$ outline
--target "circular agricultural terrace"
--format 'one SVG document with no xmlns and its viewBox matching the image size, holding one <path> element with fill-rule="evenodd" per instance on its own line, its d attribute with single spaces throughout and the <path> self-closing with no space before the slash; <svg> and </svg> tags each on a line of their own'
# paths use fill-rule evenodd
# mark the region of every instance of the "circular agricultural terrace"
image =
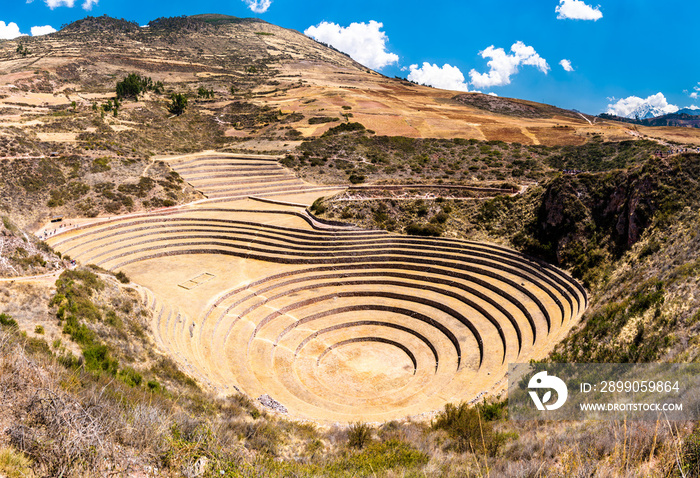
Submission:
<svg viewBox="0 0 700 478">
<path fill-rule="evenodd" d="M 255 176 L 254 159 L 209 155 L 170 161 L 174 169 L 201 175 L 204 168 L 220 189 L 221 175 L 229 175 L 228 187 L 246 188 L 238 200 L 215 194 L 211 200 L 187 207 L 96 223 L 53 237 L 50 245 L 83 263 L 93 263 L 110 270 L 123 270 L 143 290 L 143 298 L 153 310 L 152 329 L 159 346 L 200 382 L 225 394 L 241 391 L 256 399 L 265 393 L 284 406 L 294 418 L 341 421 L 381 421 L 434 411 L 448 402 L 470 400 L 503 386 L 507 364 L 544 356 L 583 312 L 588 302 L 583 288 L 562 271 L 500 246 L 450 239 L 427 239 L 325 224 L 308 215 L 302 207 L 244 199 L 255 188 L 235 175 L 246 174 L 250 181 L 262 180 L 259 193 L 302 204 L 319 195 L 310 184 L 291 186 L 288 178 L 275 190 L 268 176 L 287 173 L 275 163 L 259 160 L 261 176 Z"/>
</svg>

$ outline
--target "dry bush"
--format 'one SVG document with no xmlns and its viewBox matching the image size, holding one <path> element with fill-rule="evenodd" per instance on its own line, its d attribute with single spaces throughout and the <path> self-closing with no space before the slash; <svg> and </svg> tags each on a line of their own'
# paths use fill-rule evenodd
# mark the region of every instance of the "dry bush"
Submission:
<svg viewBox="0 0 700 478">
<path fill-rule="evenodd" d="M 372 442 L 373 428 L 365 423 L 358 422 L 351 424 L 348 430 L 348 444 L 351 448 L 362 449 L 364 448 Z"/>
<path fill-rule="evenodd" d="M 120 461 L 110 435 L 114 429 L 114 417 L 105 408 L 98 395 L 94 395 L 89 399 L 80 401 L 61 389 L 59 378 L 63 371 L 54 365 L 44 364 L 26 355 L 24 348 L 11 334 L 2 333 L 0 340 L 0 387 L 3 391 L 1 399 L 6 419 L 13 423 L 6 431 L 11 444 L 32 459 L 37 470 L 48 476 L 74 476 L 85 470 L 100 470 L 109 462 L 115 465 Z"/>
</svg>

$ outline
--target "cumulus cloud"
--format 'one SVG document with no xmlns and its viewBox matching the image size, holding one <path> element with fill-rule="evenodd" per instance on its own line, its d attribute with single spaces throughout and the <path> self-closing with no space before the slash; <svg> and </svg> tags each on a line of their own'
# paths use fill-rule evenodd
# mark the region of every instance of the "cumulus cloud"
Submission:
<svg viewBox="0 0 700 478">
<path fill-rule="evenodd" d="M 694 86 L 693 89 L 694 91 L 689 94 L 690 98 L 697 100 L 700 96 L 700 82 L 698 82 L 698 85 Z"/>
<path fill-rule="evenodd" d="M 436 64 L 431 64 L 425 61 L 420 68 L 415 64 L 410 66 L 410 72 L 407 77 L 410 81 L 435 87 L 448 90 L 465 91 L 469 91 L 468 85 L 465 81 L 465 77 L 458 67 L 447 64 L 440 67 Z"/>
<path fill-rule="evenodd" d="M 244 0 L 249 9 L 256 13 L 265 13 L 269 8 L 271 6 L 272 0 Z"/>
<path fill-rule="evenodd" d="M 655 116 L 660 115 L 674 113 L 680 109 L 675 105 L 669 103 L 663 94 L 660 92 L 644 99 L 636 96 L 632 96 L 618 100 L 617 102 L 609 104 L 607 112 L 609 114 L 625 117 L 629 117 L 637 112 L 646 109 L 653 110 Z"/>
<path fill-rule="evenodd" d="M 44 25 L 46 26 L 37 26 L 31 27 L 31 35 L 34 36 L 39 36 L 48 34 L 58 31 L 49 25 Z"/>
<path fill-rule="evenodd" d="M 583 0 L 560 0 L 559 4 L 555 9 L 558 19 L 590 20 L 596 21 L 604 16 L 603 15 L 599 8 L 601 7 L 599 6 L 594 7 L 587 5 Z"/>
<path fill-rule="evenodd" d="M 565 71 L 569 72 L 573 72 L 574 70 L 570 60 L 566 59 L 562 59 L 559 63 Z"/>
<path fill-rule="evenodd" d="M 390 64 L 397 63 L 399 59 L 398 55 L 388 52 L 386 48 L 388 38 L 385 32 L 379 30 L 383 27 L 383 23 L 372 20 L 368 23 L 352 23 L 346 28 L 334 23 L 322 22 L 316 26 L 312 26 L 303 31 L 306 35 L 328 44 L 349 55 L 355 60 L 367 67 L 374 69 L 380 69 Z"/>
<path fill-rule="evenodd" d="M 71 8 L 75 5 L 75 0 L 45 0 L 46 5 L 51 9 L 54 9 L 61 6 L 65 6 Z"/>
<path fill-rule="evenodd" d="M 6 24 L 4 21 L 0 21 L 0 39 L 12 39 L 18 37 L 22 35 L 17 24 L 13 22 Z"/>
<path fill-rule="evenodd" d="M 510 77 L 518 72 L 518 67 L 522 65 L 534 66 L 546 74 L 550 68 L 545 59 L 539 56 L 533 47 L 525 45 L 523 42 L 519 41 L 511 46 L 511 50 L 512 54 L 506 54 L 503 48 L 495 48 L 493 45 L 480 52 L 481 57 L 491 59 L 487 64 L 490 69 L 488 73 L 480 73 L 473 68 L 469 74 L 472 84 L 478 88 L 487 88 L 497 86 L 501 86 L 510 84 Z"/>
<path fill-rule="evenodd" d="M 97 5 L 98 1 L 99 0 L 85 0 L 83 4 L 82 3 L 82 8 L 85 10 L 91 10 L 94 5 Z"/>
</svg>

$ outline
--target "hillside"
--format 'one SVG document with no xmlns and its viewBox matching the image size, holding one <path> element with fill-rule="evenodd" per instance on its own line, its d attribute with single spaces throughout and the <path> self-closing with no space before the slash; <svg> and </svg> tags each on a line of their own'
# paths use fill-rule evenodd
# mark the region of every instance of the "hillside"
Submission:
<svg viewBox="0 0 700 478">
<path fill-rule="evenodd" d="M 305 35 L 256 19 L 209 14 L 152 20 L 147 26 L 104 16 L 79 20 L 52 34 L 0 42 L 0 384 L 0 474 L 11 476 L 230 476 L 234 477 L 477 476 L 700 476 L 700 427 L 692 422 L 516 422 L 508 420 L 506 390 L 508 361 L 694 362 L 700 359 L 697 227 L 700 130 L 669 122 L 635 124 L 523 100 L 436 89 L 381 75 Z"/>
</svg>

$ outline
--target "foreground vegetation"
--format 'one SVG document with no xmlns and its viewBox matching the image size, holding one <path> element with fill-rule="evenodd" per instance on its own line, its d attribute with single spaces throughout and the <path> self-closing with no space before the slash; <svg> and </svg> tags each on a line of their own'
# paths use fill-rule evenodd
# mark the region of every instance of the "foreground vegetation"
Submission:
<svg viewBox="0 0 700 478">
<path fill-rule="evenodd" d="M 272 477 L 435 476 L 682 476 L 698 476 L 700 431 L 685 423 L 520 423 L 506 421 L 502 405 L 449 406 L 429 424 L 420 422 L 390 422 L 382 424 L 355 424 L 346 428 L 293 422 L 270 414 L 240 394 L 220 400 L 194 388 L 174 386 L 170 389 L 142 387 L 114 377 L 111 372 L 64 365 L 43 341 L 18 333 L 16 324 L 4 318 L 0 338 L 0 380 L 3 390 L 0 413 L 8 425 L 0 447 L 0 470 L 7 476 L 90 476 L 103 475 Z"/>
</svg>

